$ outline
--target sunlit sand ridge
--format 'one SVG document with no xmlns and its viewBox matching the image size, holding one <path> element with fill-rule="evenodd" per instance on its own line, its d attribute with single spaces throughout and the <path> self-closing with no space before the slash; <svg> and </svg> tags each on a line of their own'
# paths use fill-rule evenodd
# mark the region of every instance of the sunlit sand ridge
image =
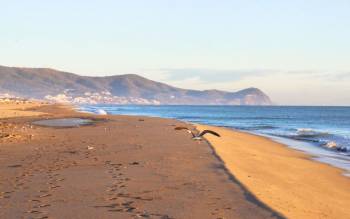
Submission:
<svg viewBox="0 0 350 219">
<path fill-rule="evenodd" d="M 198 130 L 211 129 L 219 133 L 223 137 L 217 138 L 214 136 L 206 136 L 218 155 L 224 162 L 229 171 L 260 200 L 275 210 L 290 218 L 350 218 L 350 178 L 343 176 L 342 171 L 333 167 L 312 160 L 306 155 L 263 137 L 241 132 L 230 130 L 225 128 L 211 127 L 203 125 L 197 125 Z"/>
</svg>

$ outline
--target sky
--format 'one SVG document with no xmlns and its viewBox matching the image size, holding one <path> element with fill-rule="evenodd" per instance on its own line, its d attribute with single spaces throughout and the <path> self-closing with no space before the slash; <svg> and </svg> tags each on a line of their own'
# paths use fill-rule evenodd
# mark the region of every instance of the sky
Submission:
<svg viewBox="0 0 350 219">
<path fill-rule="evenodd" d="M 131 73 L 135 73 L 148 78 L 184 88 L 199 89 L 217 89 L 233 91 L 249 87 L 257 87 L 267 93 L 276 104 L 287 105 L 350 105 L 350 0 L 296 0 L 292 1 L 270 0 L 137 0 L 120 1 L 116 0 L 62 0 L 58 1 L 50 0 L 0 0 L 0 65 L 22 67 L 47 67 L 90 76 L 100 76 Z"/>
</svg>

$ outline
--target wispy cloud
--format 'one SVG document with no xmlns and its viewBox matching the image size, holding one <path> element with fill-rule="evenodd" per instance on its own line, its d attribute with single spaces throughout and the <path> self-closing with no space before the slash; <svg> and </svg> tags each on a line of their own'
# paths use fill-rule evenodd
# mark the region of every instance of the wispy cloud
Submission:
<svg viewBox="0 0 350 219">
<path fill-rule="evenodd" d="M 173 69 L 160 69 L 151 71 L 148 75 L 144 75 L 163 82 L 179 87 L 190 89 L 198 89 L 202 90 L 211 89 L 217 89 L 229 91 L 235 91 L 249 87 L 258 87 L 267 93 L 276 103 L 284 104 L 326 105 L 350 105 L 350 76 L 350 72 L 346 71 L 296 70 L 275 70 L 271 69 L 259 70 L 221 70 L 193 68 L 175 68 Z"/>
<path fill-rule="evenodd" d="M 221 82 L 234 81 L 238 81 L 245 78 L 253 76 L 263 76 L 267 74 L 271 74 L 277 72 L 274 70 L 223 70 L 211 69 L 189 68 L 177 68 L 171 69 L 159 69 L 160 72 L 163 72 L 167 79 L 173 81 L 178 81 L 185 80 L 191 78 L 198 78 L 202 81 L 211 82 Z"/>
<path fill-rule="evenodd" d="M 344 80 L 350 80 L 350 71 L 336 71 L 314 70 L 282 70 L 270 69 L 230 70 L 224 70 L 193 68 L 176 68 L 172 69 L 170 68 L 168 69 L 159 69 L 158 71 L 163 75 L 163 79 L 171 81 L 181 81 L 195 78 L 203 82 L 219 83 L 222 82 L 235 82 L 249 78 L 254 78 L 270 76 L 281 76 L 297 78 L 304 78 L 326 80 L 330 80 L 334 82 L 338 82 Z"/>
</svg>

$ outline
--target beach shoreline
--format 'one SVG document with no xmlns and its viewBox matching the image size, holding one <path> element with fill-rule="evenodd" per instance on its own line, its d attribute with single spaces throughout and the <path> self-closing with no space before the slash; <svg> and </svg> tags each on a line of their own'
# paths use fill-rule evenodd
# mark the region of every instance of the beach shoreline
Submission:
<svg viewBox="0 0 350 219">
<path fill-rule="evenodd" d="M 347 218 L 350 212 L 344 207 L 349 205 L 349 193 L 345 190 L 350 186 L 349 179 L 341 175 L 341 170 L 313 160 L 307 155 L 265 137 L 229 129 L 203 125 L 186 123 L 176 120 L 142 116 L 100 115 L 78 112 L 76 108 L 64 105 L 41 104 L 23 111 L 26 116 L 8 117 L 0 118 L 1 132 L 11 132 L 10 136 L 0 140 L 0 172 L 0 205 L 4 211 L 0 215 L 3 219 L 35 215 L 70 218 L 77 215 L 82 218 L 102 217 L 107 218 L 151 217 L 158 218 L 285 218 Z M 93 120 L 94 124 L 78 127 L 56 128 L 31 125 L 33 121 L 56 118 L 80 118 Z M 174 130 L 175 126 L 186 126 L 192 129 L 212 129 L 221 134 L 221 138 L 206 136 L 207 141 L 199 142 L 192 141 L 188 133 Z M 31 200 L 39 200 L 41 204 L 27 204 Z M 320 189 L 313 188 L 314 183 L 320 183 Z M 62 208 L 69 209 L 62 214 Z M 324 192 L 328 195 L 318 195 Z"/>
<path fill-rule="evenodd" d="M 151 118 L 139 116 L 120 116 L 98 115 L 76 112 L 72 108 L 60 105 L 40 105 L 28 109 L 34 116 L 29 115 L 0 119 L 1 133 L 11 134 L 0 138 L 0 218 L 163 218 L 283 218 L 283 216 L 257 199 L 237 181 L 230 178 L 221 161 L 214 156 L 212 150 L 206 142 L 194 142 L 186 132 L 177 132 L 174 127 L 188 124 L 171 119 Z M 91 119 L 94 123 L 77 127 L 49 127 L 33 125 L 33 121 L 54 119 L 72 118 Z"/>
<path fill-rule="evenodd" d="M 267 137 L 225 128 L 196 124 L 197 130 L 211 129 L 221 134 L 222 138 L 217 138 L 209 135 L 207 139 L 215 151 L 225 164 L 229 171 L 259 199 L 272 208 L 280 212 L 288 218 L 348 218 L 350 214 L 348 207 L 350 203 L 350 179 L 342 174 L 342 169 L 312 159 L 312 156 L 283 144 L 274 141 Z"/>
</svg>

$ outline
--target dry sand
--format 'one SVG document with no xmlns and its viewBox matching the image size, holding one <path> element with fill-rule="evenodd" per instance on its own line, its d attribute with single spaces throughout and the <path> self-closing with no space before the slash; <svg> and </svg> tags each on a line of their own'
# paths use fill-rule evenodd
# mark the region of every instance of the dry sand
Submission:
<svg viewBox="0 0 350 219">
<path fill-rule="evenodd" d="M 118 116 L 98 116 L 74 112 L 70 109 L 52 105 L 37 105 L 30 108 L 31 115 L 9 118 L 5 115 L 0 120 L 0 133 L 11 133 L 11 137 L 0 137 L 0 218 L 164 218 L 282 218 L 277 213 L 258 200 L 238 181 L 226 170 L 224 165 L 214 154 L 210 146 L 205 142 L 194 142 L 187 132 L 175 131 L 174 126 L 183 124 L 174 120 L 138 117 Z M 69 117 L 89 118 L 95 121 L 93 125 L 70 128 L 52 128 L 30 125 L 35 120 L 51 118 L 67 118 Z"/>
<path fill-rule="evenodd" d="M 230 172 L 251 192 L 260 200 L 272 208 L 289 218 L 350 218 L 350 178 L 341 175 L 341 170 L 335 168 L 325 164 L 310 160 L 309 156 L 263 137 L 228 129 L 201 125 L 197 125 L 198 130 L 211 129 L 221 134 L 221 138 L 214 137 L 208 135 L 207 138 L 214 148 L 216 153 L 223 161 Z"/>
<path fill-rule="evenodd" d="M 40 112 L 31 111 L 30 109 L 34 107 L 37 107 L 41 105 L 48 105 L 44 103 L 35 102 L 31 101 L 27 101 L 23 100 L 25 101 L 18 101 L 4 102 L 0 102 L 0 119 L 3 118 L 23 117 L 28 116 L 36 116 L 44 114 Z"/>
</svg>

